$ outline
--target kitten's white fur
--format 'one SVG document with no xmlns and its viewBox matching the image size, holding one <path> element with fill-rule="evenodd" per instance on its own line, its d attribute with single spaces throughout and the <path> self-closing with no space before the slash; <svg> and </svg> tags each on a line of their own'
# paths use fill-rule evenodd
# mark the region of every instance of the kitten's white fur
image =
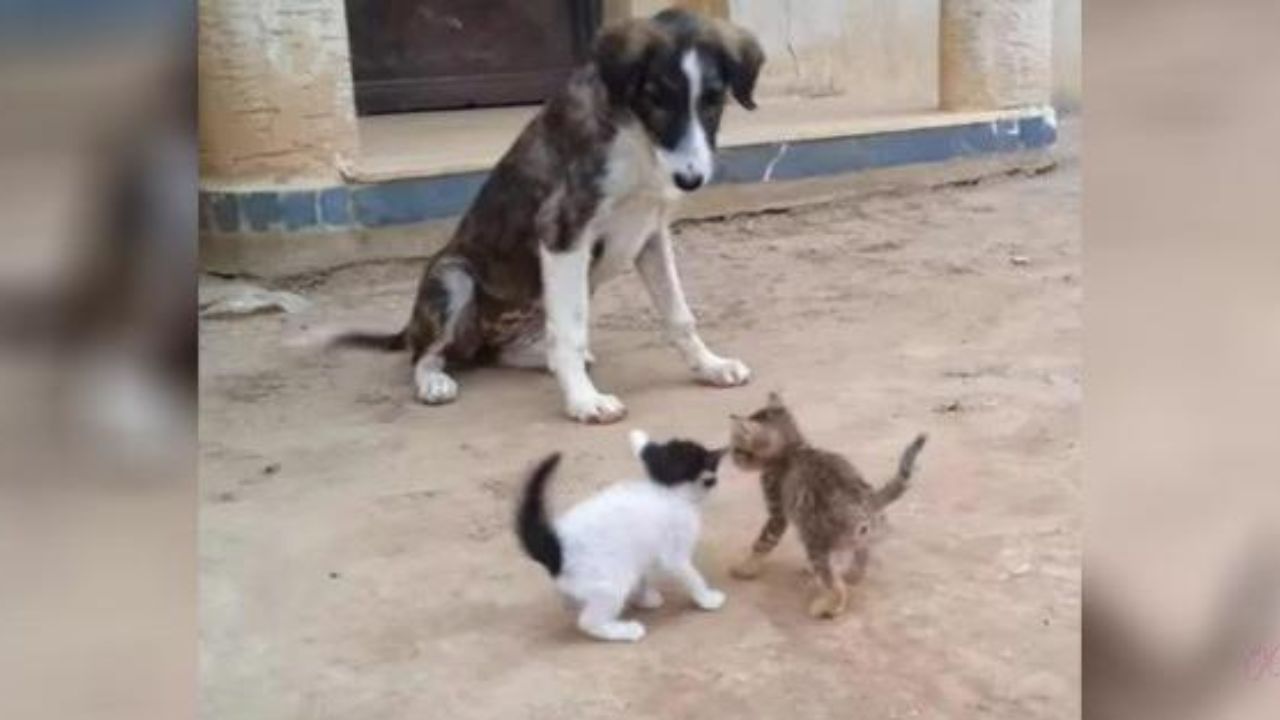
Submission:
<svg viewBox="0 0 1280 720">
<path fill-rule="evenodd" d="M 557 588 L 580 608 L 578 626 L 583 632 L 601 640 L 638 641 L 646 634 L 640 621 L 618 619 L 628 603 L 648 609 L 662 604 L 662 597 L 651 583 L 658 575 L 667 574 L 682 584 L 697 606 L 705 610 L 719 609 L 725 601 L 725 594 L 709 587 L 691 561 L 700 531 L 699 504 L 709 490 L 699 482 L 684 483 L 671 488 L 647 479 L 620 482 L 576 505 L 553 523 L 563 551 L 563 567 L 556 579 Z M 630 435 L 631 446 L 638 458 L 649 441 L 644 432 L 635 429 Z"/>
</svg>

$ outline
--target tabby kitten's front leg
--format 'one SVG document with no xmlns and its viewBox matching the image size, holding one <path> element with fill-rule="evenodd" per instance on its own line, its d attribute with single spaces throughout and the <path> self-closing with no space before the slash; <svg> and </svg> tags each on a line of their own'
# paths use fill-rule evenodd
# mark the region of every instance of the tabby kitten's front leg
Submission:
<svg viewBox="0 0 1280 720">
<path fill-rule="evenodd" d="M 755 542 L 750 556 L 730 569 L 731 576 L 741 579 L 752 579 L 758 576 L 763 568 L 763 560 L 777 545 L 787 529 L 788 522 L 784 512 L 780 478 L 770 477 L 767 473 L 761 477 L 768 517 Z"/>
<path fill-rule="evenodd" d="M 853 552 L 852 560 L 844 575 L 846 579 L 849 583 L 859 583 L 865 574 L 869 560 L 870 552 L 868 548 L 864 547 L 859 547 Z"/>
</svg>

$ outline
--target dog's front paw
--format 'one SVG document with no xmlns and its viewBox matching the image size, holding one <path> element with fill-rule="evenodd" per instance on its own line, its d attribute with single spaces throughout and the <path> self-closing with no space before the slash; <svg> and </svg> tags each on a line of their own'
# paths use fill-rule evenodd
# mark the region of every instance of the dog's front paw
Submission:
<svg viewBox="0 0 1280 720">
<path fill-rule="evenodd" d="M 696 605 L 703 610 L 712 611 L 720 609 L 724 604 L 726 600 L 726 596 L 723 592 L 713 589 L 707 589 L 693 598 Z"/>
<path fill-rule="evenodd" d="M 732 387 L 746 384 L 750 378 L 750 370 L 744 363 L 736 359 L 716 357 L 701 364 L 695 370 L 695 375 L 699 382 L 718 387 Z"/>
<path fill-rule="evenodd" d="M 616 397 L 609 394 L 596 394 L 569 400 L 566 407 L 566 412 L 571 418 L 580 422 L 591 424 L 607 424 L 619 421 L 626 416 L 626 406 Z"/>
</svg>

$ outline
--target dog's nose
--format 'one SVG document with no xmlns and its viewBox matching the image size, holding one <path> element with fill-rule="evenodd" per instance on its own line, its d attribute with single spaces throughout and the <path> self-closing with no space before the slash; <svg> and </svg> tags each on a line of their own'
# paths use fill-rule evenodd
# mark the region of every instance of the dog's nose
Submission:
<svg viewBox="0 0 1280 720">
<path fill-rule="evenodd" d="M 699 173 L 674 173 L 673 178 L 674 182 L 678 188 L 687 192 L 695 190 L 702 186 L 704 182 L 704 177 Z"/>
</svg>

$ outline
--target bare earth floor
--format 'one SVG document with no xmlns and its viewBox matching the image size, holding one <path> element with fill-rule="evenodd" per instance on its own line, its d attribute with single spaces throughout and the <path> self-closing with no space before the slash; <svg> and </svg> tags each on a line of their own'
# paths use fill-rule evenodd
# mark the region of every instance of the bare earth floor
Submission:
<svg viewBox="0 0 1280 720">
<path fill-rule="evenodd" d="M 597 383 L 627 401 L 631 415 L 620 425 L 584 428 L 563 419 L 553 378 L 534 372 L 482 370 L 464 374 L 458 403 L 431 409 L 413 401 L 406 356 L 302 351 L 286 346 L 310 324 L 395 328 L 405 316 L 421 265 L 411 263 L 350 268 L 296 287 L 315 304 L 300 315 L 205 321 L 201 333 L 201 575 L 204 716 L 243 719 L 782 718 L 1071 718 L 1080 715 L 1080 280 L 1079 166 L 1069 149 L 1060 168 L 1036 177 L 1004 177 L 969 186 L 861 198 L 813 208 L 685 225 L 679 230 L 680 266 L 705 338 L 715 350 L 744 359 L 756 373 L 748 387 L 721 391 L 694 385 L 661 339 L 638 278 L 624 278 L 598 292 L 592 311 Z M 529 465 L 554 449 L 567 455 L 551 492 L 558 507 L 638 470 L 624 439 L 628 427 L 722 443 L 729 413 L 753 410 L 770 389 L 782 390 L 814 443 L 846 453 L 876 483 L 887 478 L 902 446 L 920 429 L 931 433 L 914 487 L 890 512 L 892 529 L 852 597 L 851 613 L 834 623 L 810 620 L 798 541 L 788 536 L 760 580 L 731 580 L 726 569 L 746 551 L 764 516 L 758 488 L 743 478 L 723 484 L 707 503 L 699 565 L 730 600 L 719 613 L 698 612 L 673 588 L 662 610 L 639 612 L 650 633 L 639 645 L 605 645 L 579 636 L 542 569 L 520 555 L 509 526 L 515 494 Z"/>
</svg>

